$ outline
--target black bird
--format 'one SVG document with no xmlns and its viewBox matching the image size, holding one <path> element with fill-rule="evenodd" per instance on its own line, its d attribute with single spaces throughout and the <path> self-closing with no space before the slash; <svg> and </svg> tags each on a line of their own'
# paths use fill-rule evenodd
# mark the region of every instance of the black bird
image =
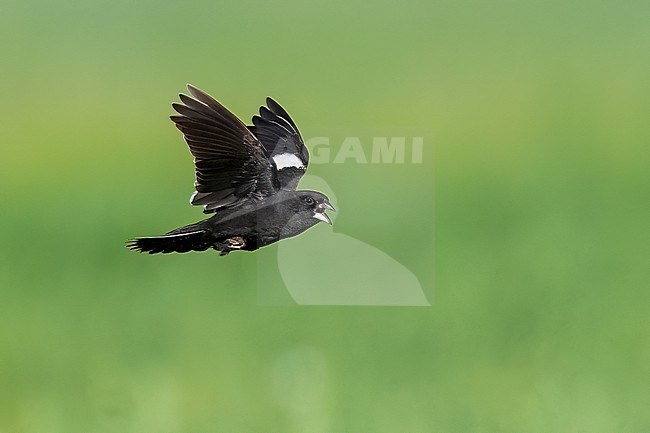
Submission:
<svg viewBox="0 0 650 433">
<path fill-rule="evenodd" d="M 284 109 L 271 98 L 266 98 L 266 104 L 253 119 L 253 125 L 247 126 L 232 113 L 210 96 L 188 84 L 190 95 L 180 94 L 181 103 L 171 104 L 178 115 L 169 116 L 182 133 L 194 158 L 196 179 L 195 184 L 196 191 L 189 200 L 192 205 L 202 205 L 206 214 L 215 213 L 209 218 L 191 225 L 178 228 L 162 236 L 137 238 L 126 243 L 130 249 L 151 254 L 177 252 L 202 251 L 212 248 L 224 255 L 235 250 L 253 251 L 282 239 L 295 236 L 320 222 L 332 223 L 325 210 L 335 210 L 325 195 L 316 191 L 296 190 L 297 185 L 307 168 L 309 157 L 308 151 L 294 122 Z"/>
</svg>

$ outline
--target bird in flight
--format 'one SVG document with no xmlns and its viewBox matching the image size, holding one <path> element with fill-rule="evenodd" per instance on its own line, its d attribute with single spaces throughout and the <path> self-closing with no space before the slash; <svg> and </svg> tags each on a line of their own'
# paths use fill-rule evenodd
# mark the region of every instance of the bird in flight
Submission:
<svg viewBox="0 0 650 433">
<path fill-rule="evenodd" d="M 171 104 L 178 115 L 169 116 L 182 133 L 194 158 L 195 172 L 195 191 L 190 200 L 190 204 L 203 206 L 205 214 L 215 214 L 202 221 L 175 229 L 162 236 L 136 238 L 126 243 L 130 249 L 151 254 L 162 253 L 215 250 L 224 255 L 236 250 L 253 251 L 281 240 L 298 235 L 320 222 L 332 223 L 325 211 L 334 209 L 325 195 L 317 191 L 297 190 L 298 182 L 306 171 L 309 159 L 308 150 L 294 122 L 285 110 L 271 98 L 266 98 L 266 103 L 252 119 L 253 125 L 248 126 L 212 97 L 195 87 L 187 85 L 190 95 L 180 94 L 181 103 Z"/>
</svg>

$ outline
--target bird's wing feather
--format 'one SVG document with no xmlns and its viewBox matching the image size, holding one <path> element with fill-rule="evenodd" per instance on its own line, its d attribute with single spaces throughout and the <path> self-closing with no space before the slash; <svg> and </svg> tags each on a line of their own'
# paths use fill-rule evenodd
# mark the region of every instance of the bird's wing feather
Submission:
<svg viewBox="0 0 650 433">
<path fill-rule="evenodd" d="M 306 170 L 309 160 L 308 150 L 295 123 L 284 109 L 271 98 L 266 98 L 266 106 L 260 107 L 260 114 L 253 117 L 253 125 L 248 127 L 261 142 L 268 158 L 273 162 L 277 170 L 280 187 L 284 189 L 295 189 L 298 182 Z"/>
<path fill-rule="evenodd" d="M 210 96 L 195 87 L 187 85 L 191 96 L 180 94 L 181 103 L 171 104 L 178 115 L 169 116 L 182 133 L 194 158 L 196 179 L 195 184 L 196 191 L 191 198 L 191 205 L 204 205 L 204 212 L 208 213 L 222 207 L 231 206 L 247 200 L 256 200 L 275 194 L 277 182 L 275 168 L 268 158 L 264 147 L 258 138 L 232 113 Z"/>
</svg>

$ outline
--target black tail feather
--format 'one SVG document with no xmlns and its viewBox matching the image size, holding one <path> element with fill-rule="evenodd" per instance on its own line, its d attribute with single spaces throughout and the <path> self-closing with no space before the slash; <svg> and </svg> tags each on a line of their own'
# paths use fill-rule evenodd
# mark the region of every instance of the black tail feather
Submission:
<svg viewBox="0 0 650 433">
<path fill-rule="evenodd" d="M 146 237 L 138 238 L 128 241 L 126 247 L 135 251 L 150 253 L 149 254 L 178 252 L 181 253 L 192 251 L 204 251 L 213 246 L 204 230 L 194 231 L 194 232 L 171 234 L 155 237 Z"/>
</svg>

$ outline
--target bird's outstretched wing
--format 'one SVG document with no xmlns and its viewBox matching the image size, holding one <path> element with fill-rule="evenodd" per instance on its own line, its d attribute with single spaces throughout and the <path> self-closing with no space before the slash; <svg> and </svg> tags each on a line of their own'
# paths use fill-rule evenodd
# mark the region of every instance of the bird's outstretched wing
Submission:
<svg viewBox="0 0 650 433">
<path fill-rule="evenodd" d="M 180 94 L 181 103 L 173 103 L 173 107 L 180 115 L 169 116 L 182 133 L 194 158 L 196 179 L 195 184 L 196 191 L 191 198 L 191 205 L 204 205 L 204 213 L 211 213 L 222 207 L 232 206 L 248 200 L 258 200 L 276 193 L 278 188 L 275 168 L 267 156 L 265 148 L 252 132 L 232 113 L 210 96 L 195 87 L 187 85 L 191 96 Z"/>
<path fill-rule="evenodd" d="M 248 127 L 263 145 L 267 156 L 273 163 L 277 170 L 277 177 L 280 188 L 285 189 L 295 190 L 300 179 L 305 172 L 309 161 L 309 154 L 298 129 L 294 122 L 285 110 L 271 98 L 266 98 L 266 106 L 260 107 L 260 114 L 253 117 L 253 125 Z"/>
</svg>

